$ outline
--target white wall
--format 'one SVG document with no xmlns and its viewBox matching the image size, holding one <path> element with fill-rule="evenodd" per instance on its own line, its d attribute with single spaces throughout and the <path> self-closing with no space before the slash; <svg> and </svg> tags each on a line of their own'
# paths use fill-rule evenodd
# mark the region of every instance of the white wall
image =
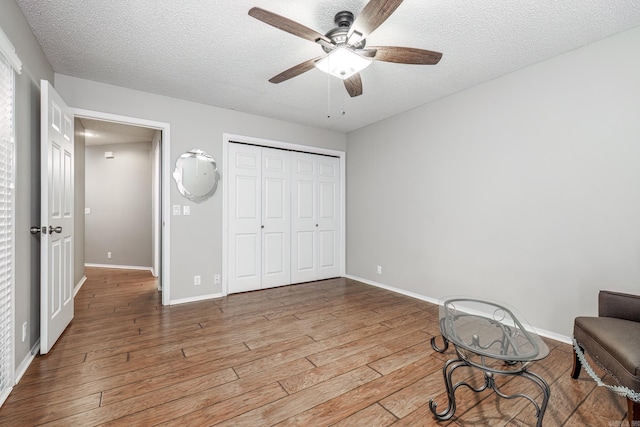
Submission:
<svg viewBox="0 0 640 427">
<path fill-rule="evenodd" d="M 55 87 L 69 106 L 77 108 L 170 123 L 170 162 L 173 168 L 176 160 L 181 153 L 193 148 L 202 148 L 216 159 L 223 181 L 225 178 L 225 166 L 222 160 L 222 149 L 223 133 L 227 133 L 344 151 L 346 150 L 346 134 L 281 121 L 114 86 L 68 76 L 56 74 Z M 214 285 L 214 275 L 222 273 L 222 196 L 220 192 L 201 204 L 190 202 L 178 193 L 175 183 L 171 181 L 170 205 L 190 205 L 191 216 L 171 216 L 170 250 L 170 284 L 172 301 L 190 299 L 217 294 L 222 291 L 221 285 Z M 193 285 L 193 275 L 201 275 L 202 285 L 197 287 Z"/>
<path fill-rule="evenodd" d="M 30 351 L 39 341 L 40 279 L 40 250 L 39 237 L 30 235 L 29 228 L 40 224 L 40 78 L 52 81 L 54 77 L 53 70 L 39 46 L 18 6 L 13 0 L 2 1 L 2 10 L 0 14 L 0 25 L 14 47 L 23 65 L 22 74 L 16 76 L 16 107 L 15 111 L 16 123 L 15 202 L 16 206 L 15 223 L 15 337 L 16 335 L 15 364 L 19 369 L 24 366 L 23 362 L 30 357 Z M 28 322 L 28 335 L 26 341 L 22 342 L 22 324 Z"/>
<path fill-rule="evenodd" d="M 449 295 L 465 294 L 494 299 L 515 305 L 533 326 L 570 337 L 575 315 L 596 315 L 597 290 L 603 289 L 640 293 L 640 59 L 636 53 L 640 42 L 640 28 L 637 28 L 348 134 L 347 179 L 347 274 L 434 299 Z M 376 275 L 376 265 L 383 266 L 383 275 Z"/>
</svg>

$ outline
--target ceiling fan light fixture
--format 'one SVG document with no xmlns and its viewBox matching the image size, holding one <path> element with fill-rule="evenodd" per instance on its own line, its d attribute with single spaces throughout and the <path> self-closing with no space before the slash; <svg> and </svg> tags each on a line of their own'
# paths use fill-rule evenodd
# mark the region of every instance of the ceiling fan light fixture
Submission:
<svg viewBox="0 0 640 427">
<path fill-rule="evenodd" d="M 370 58 L 363 57 L 350 48 L 342 46 L 338 46 L 325 57 L 315 63 L 315 66 L 321 70 L 329 74 L 344 80 L 365 69 L 372 61 Z"/>
</svg>

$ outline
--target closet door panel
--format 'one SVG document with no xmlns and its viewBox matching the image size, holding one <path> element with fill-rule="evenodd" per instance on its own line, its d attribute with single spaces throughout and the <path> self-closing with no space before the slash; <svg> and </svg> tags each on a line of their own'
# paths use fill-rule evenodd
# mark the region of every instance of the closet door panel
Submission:
<svg viewBox="0 0 640 427">
<path fill-rule="evenodd" d="M 318 156 L 318 219 L 318 280 L 340 276 L 340 264 L 342 245 L 339 241 L 340 231 L 340 217 L 341 213 L 340 206 L 340 182 L 339 159 L 334 157 Z"/>
<path fill-rule="evenodd" d="M 228 292 L 233 293 L 261 289 L 261 256 L 262 252 L 261 219 L 261 152 L 259 147 L 255 147 L 237 144 L 229 144 L 229 175 L 230 179 L 229 192 L 229 245 Z"/>
<path fill-rule="evenodd" d="M 319 258 L 318 266 L 319 270 L 325 272 L 329 269 L 332 269 L 337 266 L 336 252 L 337 254 L 336 245 L 337 244 L 336 237 L 336 232 L 329 230 L 327 231 L 321 231 L 319 234 Z M 328 273 L 324 273 L 326 278 L 331 277 L 337 277 L 330 275 L 325 275 Z"/>
<path fill-rule="evenodd" d="M 254 290 L 254 287 L 249 287 L 247 282 L 257 280 L 260 272 L 257 264 L 255 260 L 260 251 L 260 245 L 259 236 L 254 233 L 245 234 L 237 233 L 234 242 L 235 246 L 234 257 L 236 261 L 236 267 L 234 270 L 234 276 L 237 281 L 247 283 L 241 291 Z"/>
<path fill-rule="evenodd" d="M 262 266 L 263 266 L 261 287 L 265 288 L 286 285 L 290 284 L 290 249 L 290 191 L 290 153 L 286 151 L 267 148 L 262 148 Z"/>
<path fill-rule="evenodd" d="M 306 281 L 305 279 L 311 280 L 315 279 L 315 274 L 316 265 L 315 258 L 316 235 L 315 231 L 298 231 L 296 234 L 296 245 L 298 249 L 296 260 L 297 271 L 298 275 L 310 274 L 314 276 L 310 277 L 301 277 L 302 281 Z"/>
<path fill-rule="evenodd" d="M 295 208 L 296 218 L 302 221 L 306 220 L 310 223 L 314 221 L 316 216 L 315 213 L 315 189 L 316 185 L 314 181 L 303 178 L 299 178 L 296 184 L 297 192 L 296 190 L 297 202 Z"/>
<path fill-rule="evenodd" d="M 291 225 L 292 235 L 292 248 L 291 275 L 292 283 L 298 283 L 316 280 L 317 276 L 318 247 L 317 236 L 318 225 L 317 220 L 317 167 L 318 163 L 317 156 L 303 153 L 292 153 L 292 169 L 291 180 L 293 188 L 292 197 L 292 221 Z"/>
<path fill-rule="evenodd" d="M 264 276 L 271 277 L 278 275 L 286 275 L 286 270 L 284 264 L 285 241 L 283 237 L 282 233 L 263 233 L 263 238 L 264 260 L 263 264 L 264 268 Z"/>
<path fill-rule="evenodd" d="M 251 176 L 241 175 L 236 177 L 235 181 L 236 195 L 237 196 L 235 205 L 236 209 L 236 214 L 235 219 L 239 221 L 245 221 L 250 226 L 256 225 L 260 220 L 259 197 L 258 191 L 259 187 L 259 177 Z"/>
</svg>

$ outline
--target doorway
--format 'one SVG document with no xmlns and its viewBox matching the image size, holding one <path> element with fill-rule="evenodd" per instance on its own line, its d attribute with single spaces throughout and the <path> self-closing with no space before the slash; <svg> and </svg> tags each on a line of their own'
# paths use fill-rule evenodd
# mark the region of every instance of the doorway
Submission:
<svg viewBox="0 0 640 427">
<path fill-rule="evenodd" d="M 94 158 L 99 155 L 106 161 L 116 159 L 117 152 L 135 154 L 136 150 L 145 153 L 137 153 L 138 157 L 145 155 L 150 166 L 144 177 L 131 179 L 143 179 L 148 186 L 150 193 L 145 195 L 149 200 L 148 224 L 149 230 L 144 230 L 150 241 L 148 247 L 143 248 L 146 253 L 144 262 L 136 261 L 129 263 L 118 262 L 117 252 L 103 250 L 106 246 L 97 249 L 105 261 L 104 266 L 113 265 L 114 268 L 136 268 L 151 270 L 158 279 L 158 288 L 162 291 L 162 303 L 167 306 L 170 302 L 169 269 L 169 212 L 168 208 L 169 192 L 169 155 L 170 133 L 169 124 L 165 123 L 92 111 L 75 109 L 74 114 L 86 130 L 85 145 Z M 140 209 L 147 203 L 134 200 L 124 201 L 126 210 Z M 91 194 L 92 203 L 109 207 L 109 203 L 102 194 Z M 88 205 L 82 206 L 84 218 L 98 219 L 90 216 L 99 213 Z M 116 182 L 104 182 L 99 185 L 113 186 L 112 190 L 117 191 L 124 185 Z M 123 172 L 135 174 L 143 171 L 129 170 L 125 164 Z M 102 264 L 99 257 L 97 262 L 87 259 L 87 264 L 91 265 Z M 130 250 L 125 246 L 123 251 Z M 110 228 L 118 227 L 112 224 Z M 106 143 L 110 145 L 100 145 Z"/>
</svg>

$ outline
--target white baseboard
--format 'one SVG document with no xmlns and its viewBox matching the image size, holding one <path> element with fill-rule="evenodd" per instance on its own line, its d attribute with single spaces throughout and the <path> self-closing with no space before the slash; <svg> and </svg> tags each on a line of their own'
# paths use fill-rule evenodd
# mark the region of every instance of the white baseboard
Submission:
<svg viewBox="0 0 640 427">
<path fill-rule="evenodd" d="M 15 384 L 17 384 L 23 376 L 34 359 L 40 350 L 40 340 L 39 338 L 27 355 L 16 369 L 15 374 Z"/>
<path fill-rule="evenodd" d="M 27 355 L 16 369 L 14 373 L 14 385 L 18 384 L 18 383 L 24 375 L 40 349 L 40 340 L 39 338 Z M 0 408 L 12 391 L 14 387 L 9 387 L 3 391 L 0 395 Z"/>
<path fill-rule="evenodd" d="M 0 395 L 0 409 L 6 400 L 12 391 L 13 389 L 13 387 L 7 387 Z"/>
<path fill-rule="evenodd" d="M 212 299 L 220 298 L 224 296 L 222 293 L 217 293 L 215 294 L 209 294 L 200 296 L 184 298 L 180 299 L 172 300 L 170 301 L 170 305 L 185 304 L 183 303 L 197 302 Z"/>
<path fill-rule="evenodd" d="M 83 275 L 83 276 L 75 287 L 74 290 L 74 298 L 80 290 L 82 286 L 86 281 L 87 279 L 86 275 Z"/>
<path fill-rule="evenodd" d="M 394 292 L 428 302 L 439 305 L 439 299 L 434 298 L 397 288 L 373 281 L 356 276 L 346 275 L 347 278 Z M 572 344 L 572 340 L 571 337 L 559 334 L 553 332 L 538 328 L 532 325 L 538 335 L 561 342 L 568 344 Z"/>
<path fill-rule="evenodd" d="M 141 270 L 153 272 L 153 268 L 152 267 L 140 266 L 131 266 L 121 265 L 107 264 L 103 264 L 85 263 L 84 265 L 85 267 L 104 268 L 118 269 Z"/>
<path fill-rule="evenodd" d="M 534 327 L 538 335 L 557 341 L 572 345 L 573 342 L 572 337 L 559 334 L 553 332 L 538 328 Z"/>
<path fill-rule="evenodd" d="M 390 286 L 377 282 L 355 276 L 348 275 L 344 277 L 354 280 L 367 284 L 385 289 L 394 292 L 418 299 L 437 305 L 438 305 L 440 300 L 412 292 Z"/>
</svg>

